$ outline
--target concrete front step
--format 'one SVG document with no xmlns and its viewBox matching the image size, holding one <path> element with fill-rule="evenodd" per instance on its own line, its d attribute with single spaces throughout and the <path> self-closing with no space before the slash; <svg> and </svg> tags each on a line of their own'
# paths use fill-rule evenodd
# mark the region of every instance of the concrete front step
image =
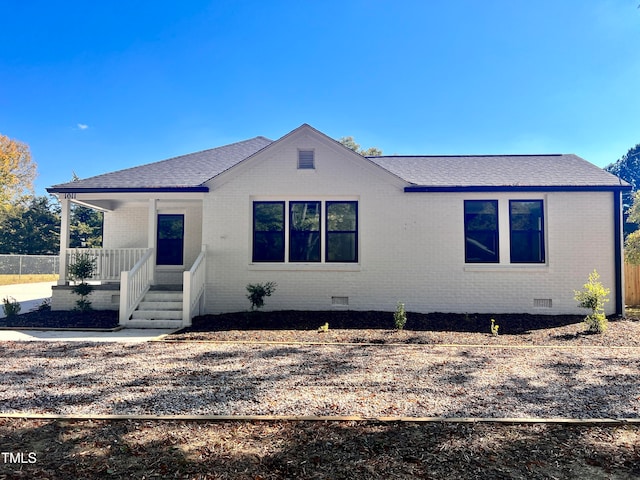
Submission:
<svg viewBox="0 0 640 480">
<path fill-rule="evenodd" d="M 127 325 L 132 328 L 178 328 L 182 326 L 183 293 L 174 291 L 157 290 L 147 292 L 138 307 L 133 313 Z"/>
<path fill-rule="evenodd" d="M 134 319 L 164 320 L 182 320 L 182 310 L 137 310 L 133 312 L 132 317 Z"/>
<path fill-rule="evenodd" d="M 182 327 L 182 320 L 160 320 L 138 319 L 131 319 L 126 325 L 127 328 L 155 329 L 161 329 L 166 328 L 177 329 Z"/>
<path fill-rule="evenodd" d="M 183 292 L 176 292 L 154 291 L 150 291 L 145 294 L 143 301 L 156 302 L 182 302 L 183 298 Z"/>
<path fill-rule="evenodd" d="M 138 305 L 138 310 L 171 310 L 182 311 L 183 305 L 182 301 L 143 301 Z"/>
</svg>

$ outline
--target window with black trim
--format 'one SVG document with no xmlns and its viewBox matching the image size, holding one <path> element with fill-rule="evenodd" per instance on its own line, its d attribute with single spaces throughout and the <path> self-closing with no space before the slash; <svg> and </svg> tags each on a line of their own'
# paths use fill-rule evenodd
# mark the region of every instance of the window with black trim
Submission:
<svg viewBox="0 0 640 480">
<path fill-rule="evenodd" d="M 321 202 L 317 201 L 311 202 L 289 202 L 290 215 L 289 224 L 290 237 L 289 238 L 289 262 L 320 262 L 321 258 L 321 237 L 320 230 L 321 208 Z"/>
<path fill-rule="evenodd" d="M 511 263 L 545 263 L 544 235 L 544 225 L 543 200 L 509 200 L 509 207 L 510 233 L 510 257 Z"/>
<path fill-rule="evenodd" d="M 285 202 L 253 202 L 253 262 L 283 262 L 285 258 Z"/>
<path fill-rule="evenodd" d="M 358 213 L 357 202 L 353 201 L 336 202 L 326 202 L 326 262 L 358 262 Z"/>
<path fill-rule="evenodd" d="M 358 263 L 358 201 L 321 201 L 253 201 L 253 235 L 252 262 L 325 263 Z"/>
<path fill-rule="evenodd" d="M 464 200 L 464 207 L 465 252 L 465 263 L 499 263 L 498 213 L 498 200 Z"/>
</svg>

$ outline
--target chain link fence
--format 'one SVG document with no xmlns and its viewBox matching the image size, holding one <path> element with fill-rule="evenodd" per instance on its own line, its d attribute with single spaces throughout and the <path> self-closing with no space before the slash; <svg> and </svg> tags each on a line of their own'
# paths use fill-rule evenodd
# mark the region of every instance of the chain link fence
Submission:
<svg viewBox="0 0 640 480">
<path fill-rule="evenodd" d="M 37 275 L 58 274 L 59 270 L 59 256 L 55 255 L 18 255 L 0 254 L 0 275 Z"/>
</svg>

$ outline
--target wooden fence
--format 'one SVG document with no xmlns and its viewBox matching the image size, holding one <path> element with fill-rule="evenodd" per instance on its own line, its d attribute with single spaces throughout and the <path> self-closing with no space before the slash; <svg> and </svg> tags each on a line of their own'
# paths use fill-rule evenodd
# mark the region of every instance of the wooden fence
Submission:
<svg viewBox="0 0 640 480">
<path fill-rule="evenodd" d="M 629 306 L 636 306 L 640 305 L 640 265 L 634 265 L 626 263 L 624 264 L 625 286 L 625 303 Z"/>
</svg>

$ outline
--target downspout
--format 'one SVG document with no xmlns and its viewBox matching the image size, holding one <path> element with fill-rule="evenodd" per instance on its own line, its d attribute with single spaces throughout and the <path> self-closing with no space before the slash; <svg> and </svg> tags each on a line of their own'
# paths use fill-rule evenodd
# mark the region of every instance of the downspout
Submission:
<svg viewBox="0 0 640 480">
<path fill-rule="evenodd" d="M 614 206 L 614 250 L 615 272 L 615 281 L 616 285 L 615 298 L 616 315 L 624 315 L 624 292 L 623 263 L 623 254 L 622 223 L 621 194 L 620 190 L 613 190 Z"/>
</svg>

